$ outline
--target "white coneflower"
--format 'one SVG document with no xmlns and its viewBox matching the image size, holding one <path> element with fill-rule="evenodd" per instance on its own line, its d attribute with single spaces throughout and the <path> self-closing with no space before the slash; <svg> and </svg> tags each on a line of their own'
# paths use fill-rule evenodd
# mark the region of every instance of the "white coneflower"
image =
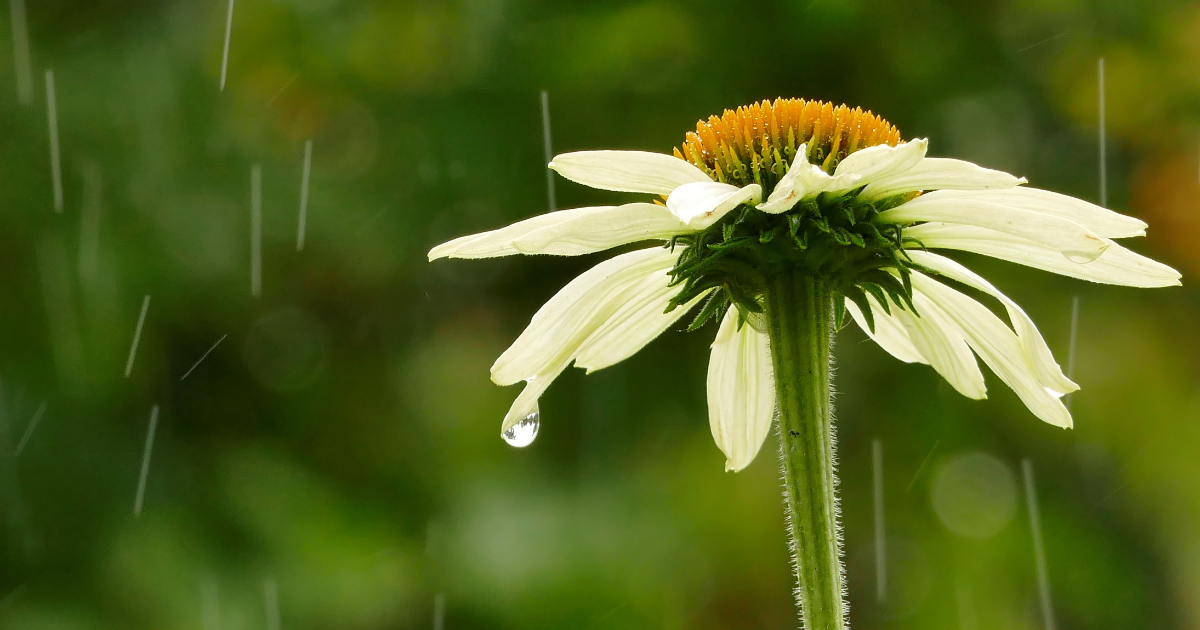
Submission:
<svg viewBox="0 0 1200 630">
<path fill-rule="evenodd" d="M 634 151 L 589 151 L 558 155 L 549 166 L 565 177 L 593 188 L 662 196 L 666 201 L 561 210 L 437 246 L 429 258 L 483 258 L 519 254 L 581 255 L 631 243 L 658 240 L 666 243 L 619 255 L 582 274 L 551 299 L 491 369 L 496 384 L 527 383 L 502 423 L 503 432 L 536 410 L 539 395 L 571 363 L 590 372 L 627 359 L 702 302 L 690 329 L 720 318 L 707 376 L 710 426 L 729 470 L 741 470 L 755 458 L 778 411 L 802 614 L 808 628 L 843 628 L 844 612 L 835 507 L 829 368 L 832 335 L 846 312 L 885 350 L 906 363 L 928 363 L 964 396 L 984 399 L 986 390 L 976 355 L 1042 420 L 1061 427 L 1071 427 L 1071 416 L 1058 398 L 1079 388 L 1065 377 L 1035 325 L 1017 304 L 968 268 L 929 249 L 964 250 L 1095 282 L 1141 287 L 1178 285 L 1178 272 L 1119 246 L 1112 239 L 1144 235 L 1145 223 L 1068 196 L 1022 186 L 1026 180 L 959 160 L 926 157 L 927 140 L 902 141 L 895 127 L 868 112 L 825 103 L 777 99 L 702 120 L 674 155 Z M 989 295 L 1005 306 L 1009 324 L 944 279 Z"/>
</svg>

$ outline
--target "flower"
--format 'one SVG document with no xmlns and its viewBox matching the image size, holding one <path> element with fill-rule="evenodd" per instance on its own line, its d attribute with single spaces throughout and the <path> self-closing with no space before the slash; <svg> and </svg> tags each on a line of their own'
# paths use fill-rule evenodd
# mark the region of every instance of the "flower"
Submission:
<svg viewBox="0 0 1200 630">
<path fill-rule="evenodd" d="M 883 349 L 905 363 L 927 363 L 964 396 L 982 400 L 987 392 L 976 356 L 1016 393 L 1035 416 L 1055 426 L 1070 427 L 1073 419 L 1059 399 L 1079 387 L 1064 375 L 1034 323 L 1023 310 L 988 281 L 935 249 L 973 252 L 1092 282 L 1139 287 L 1180 285 L 1177 271 L 1119 246 L 1113 239 L 1145 235 L 1144 222 L 1069 196 L 1025 186 L 1027 180 L 959 160 L 927 156 L 927 139 L 901 142 L 898 130 L 869 112 L 796 98 L 759 103 L 701 121 L 674 155 L 637 151 L 583 151 L 556 156 L 549 166 L 566 178 L 593 188 L 662 196 L 666 203 L 643 202 L 555 211 L 490 232 L 459 238 L 434 248 L 428 258 L 485 258 L 518 254 L 582 255 L 632 243 L 660 240 L 666 244 L 619 254 L 575 278 L 539 310 L 523 333 L 491 368 L 496 384 L 527 383 L 503 420 L 502 432 L 537 410 L 538 397 L 572 363 L 591 372 L 627 359 L 702 303 L 691 330 L 718 316 L 721 322 L 712 346 L 707 380 L 710 429 L 730 471 L 741 470 L 753 460 L 769 432 L 776 403 L 772 361 L 760 300 L 765 280 L 782 268 L 797 268 L 829 280 L 843 298 L 835 301 L 839 323 L 845 311 Z M 991 296 L 1005 308 L 1008 324 L 955 285 Z"/>
</svg>

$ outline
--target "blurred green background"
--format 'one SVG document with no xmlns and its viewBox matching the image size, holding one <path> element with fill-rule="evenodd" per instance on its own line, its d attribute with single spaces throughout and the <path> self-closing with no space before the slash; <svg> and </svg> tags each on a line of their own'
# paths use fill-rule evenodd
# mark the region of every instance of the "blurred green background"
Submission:
<svg viewBox="0 0 1200 630">
<path fill-rule="evenodd" d="M 516 389 L 492 386 L 487 369 L 545 299 L 600 257 L 425 262 L 431 245 L 547 210 L 540 91 L 548 91 L 555 151 L 619 147 L 668 152 L 701 117 L 762 98 L 793 95 L 871 108 L 942 154 L 1025 175 L 1036 186 L 1098 200 L 1097 59 L 1106 58 L 1109 206 L 1149 221 L 1149 236 L 1131 246 L 1183 271 L 1185 288 L 1148 291 L 1092 285 L 985 259 L 957 254 L 1029 310 L 1065 366 L 1074 296 L 1079 304 L 1074 431 L 1042 425 L 992 376 L 989 401 L 961 398 L 926 367 L 897 363 L 851 326 L 838 336 L 836 384 L 843 516 L 853 628 L 1043 628 L 1020 462 L 1028 457 L 1035 468 L 1057 628 L 1200 628 L 1200 296 L 1191 283 L 1200 266 L 1200 3 L 1075 0 L 530 1 L 236 0 L 225 91 L 220 90 L 225 1 L 39 0 L 27 3 L 33 100 L 21 103 L 12 25 L 0 11 L 0 528 L 0 627 L 28 629 L 270 629 L 265 592 L 274 588 L 284 629 L 675 629 L 796 628 L 773 437 L 749 470 L 729 475 L 708 431 L 703 385 L 712 327 L 698 334 L 669 333 L 629 361 L 589 377 L 567 372 L 543 399 L 541 436 L 523 451 L 505 445 L 497 430 Z M 871 443 L 882 444 L 888 587 L 876 592 Z M 250 172 L 261 163 L 264 247 L 261 298 L 250 297 Z M 55 72 L 65 210 L 54 213 L 43 72 Z M 132 514 L 151 406 L 161 407 L 141 517 Z M 314 146 L 305 249 L 295 248 L 305 140 Z M 557 181 L 559 207 L 608 203 L 619 196 Z M 152 296 L 131 376 L 124 369 L 144 296 Z M 219 339 L 225 339 L 182 381 L 181 377 Z"/>
</svg>

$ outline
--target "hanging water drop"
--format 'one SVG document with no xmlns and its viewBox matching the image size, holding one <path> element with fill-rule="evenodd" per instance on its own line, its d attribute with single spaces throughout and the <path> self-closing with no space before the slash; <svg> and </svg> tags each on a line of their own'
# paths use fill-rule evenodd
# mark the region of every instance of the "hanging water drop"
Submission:
<svg viewBox="0 0 1200 630">
<path fill-rule="evenodd" d="M 533 443 L 538 434 L 540 426 L 540 414 L 539 410 L 535 408 L 535 410 L 507 430 L 503 432 L 502 436 L 505 442 L 514 447 L 519 448 L 523 448 L 528 446 Z"/>
</svg>

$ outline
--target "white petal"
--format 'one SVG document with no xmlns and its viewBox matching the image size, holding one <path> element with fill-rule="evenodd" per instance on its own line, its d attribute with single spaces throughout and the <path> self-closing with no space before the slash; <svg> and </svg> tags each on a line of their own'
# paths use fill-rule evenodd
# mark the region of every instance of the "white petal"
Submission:
<svg viewBox="0 0 1200 630">
<path fill-rule="evenodd" d="M 666 271 L 673 266 L 679 255 L 659 246 L 620 255 L 599 264 L 575 278 L 539 309 L 528 326 L 517 339 L 497 360 L 491 370 L 492 380 L 501 385 L 508 385 L 562 369 L 571 361 L 588 338 L 626 303 L 630 292 L 638 289 L 649 275 Z"/>
<path fill-rule="evenodd" d="M 967 397 L 978 400 L 986 398 L 986 388 L 983 376 L 962 331 L 940 307 L 920 292 L 914 291 L 913 301 L 919 317 L 893 304 L 892 311 L 897 320 L 903 323 L 914 346 L 935 370 L 957 391 Z"/>
<path fill-rule="evenodd" d="M 817 166 L 809 163 L 806 156 L 807 152 L 807 144 L 801 144 L 794 160 L 788 171 L 776 185 L 771 194 L 765 202 L 758 204 L 757 209 L 766 213 L 773 214 L 783 213 L 790 209 L 813 189 L 821 189 L 832 178 Z"/>
<path fill-rule="evenodd" d="M 1064 375 L 1044 339 L 1029 316 L 1014 302 L 985 279 L 953 260 L 930 252 L 912 250 L 907 253 L 915 262 L 940 274 L 988 294 L 1000 300 L 1005 308 L 1037 377 L 1042 384 L 1062 394 L 1078 390 L 1078 386 Z"/>
<path fill-rule="evenodd" d="M 633 203 L 581 215 L 529 233 L 513 241 L 513 246 L 522 253 L 573 256 L 601 251 L 624 244 L 655 239 L 669 240 L 673 236 L 692 231 L 664 206 L 650 203 Z"/>
<path fill-rule="evenodd" d="M 1047 391 L 1033 373 L 1017 335 L 987 308 L 973 299 L 914 270 L 912 277 L 914 289 L 921 292 L 938 305 L 961 329 L 971 347 L 996 375 L 1012 389 L 1035 415 L 1047 423 L 1066 428 L 1072 427 L 1071 416 L 1061 402 Z"/>
<path fill-rule="evenodd" d="M 521 392 L 511 405 L 502 422 L 501 433 L 502 434 L 532 413 L 538 410 L 538 401 L 542 395 L 565 368 L 567 364 L 562 364 L 547 372 L 531 377 Z"/>
<path fill-rule="evenodd" d="M 1179 286 L 1181 275 L 1172 268 L 1135 253 L 1113 242 L 1097 260 L 1083 264 L 1072 262 L 1063 257 L 1058 250 L 1033 241 L 1008 234 L 974 226 L 927 223 L 904 229 L 904 236 L 918 239 L 927 247 L 961 250 L 985 255 L 1074 278 L 1100 283 L 1145 288 Z"/>
<path fill-rule="evenodd" d="M 872 308 L 875 330 L 872 332 L 865 318 L 854 302 L 847 299 L 845 303 L 845 307 L 860 328 L 883 349 L 894 357 L 906 363 L 928 363 L 914 345 L 904 326 L 891 315 L 879 308 L 872 296 L 868 295 L 868 299 Z"/>
<path fill-rule="evenodd" d="M 728 184 L 708 181 L 682 185 L 669 195 L 667 202 L 667 208 L 690 228 L 697 230 L 703 229 L 717 222 L 727 213 L 742 204 L 757 204 L 761 199 L 761 187 L 754 183 L 741 188 Z"/>
<path fill-rule="evenodd" d="M 561 210 L 533 217 L 496 230 L 460 237 L 433 248 L 428 255 L 430 261 L 445 257 L 471 259 L 497 257 L 522 253 L 511 245 L 514 240 L 540 229 L 593 213 L 613 209 L 612 205 Z"/>
<path fill-rule="evenodd" d="M 970 190 L 983 189 L 1007 188 L 1023 184 L 1025 180 L 1000 171 L 983 168 L 966 161 L 944 158 L 924 158 L 908 170 L 880 178 L 866 188 L 862 194 L 869 198 L 882 198 L 909 192 L 942 189 Z"/>
<path fill-rule="evenodd" d="M 593 188 L 623 192 L 632 192 L 668 195 L 678 187 L 688 183 L 712 181 L 705 173 L 685 160 L 666 154 L 638 151 L 584 151 L 557 155 L 548 166 L 568 179 Z"/>
<path fill-rule="evenodd" d="M 791 209 L 795 204 L 804 199 L 810 199 L 828 190 L 848 190 L 856 187 L 860 175 L 854 174 L 831 176 L 823 171 L 819 166 L 809 163 L 807 159 L 807 144 L 802 144 L 797 150 L 797 155 L 788 171 L 773 190 L 767 201 L 756 206 L 761 211 L 771 214 L 783 213 Z"/>
<path fill-rule="evenodd" d="M 973 199 L 927 199 L 925 195 L 879 214 L 879 220 L 887 222 L 901 224 L 923 221 L 931 221 L 971 225 L 992 229 L 1028 239 L 1056 248 L 1068 258 L 1077 262 L 1087 262 L 1099 257 L 1112 242 L 1099 237 L 1080 224 L 1062 218 Z"/>
<path fill-rule="evenodd" d="M 586 369 L 588 374 L 615 364 L 633 355 L 659 336 L 710 294 L 705 293 L 669 312 L 665 312 L 671 298 L 678 294 L 682 287 L 668 287 L 671 278 L 667 272 L 657 272 L 650 275 L 642 285 L 626 295 L 626 302 L 599 328 L 582 344 L 575 361 L 575 366 Z"/>
<path fill-rule="evenodd" d="M 1086 227 L 1098 236 L 1105 238 L 1120 238 L 1145 236 L 1146 223 L 1135 218 L 1120 214 L 1076 198 L 1045 190 L 1020 186 L 993 190 L 938 190 L 925 194 L 921 198 L 940 199 L 975 199 L 1056 216 L 1076 222 Z"/>
<path fill-rule="evenodd" d="M 924 158 L 928 147 L 928 139 L 916 139 L 895 146 L 879 145 L 865 148 L 850 154 L 837 165 L 834 176 L 853 178 L 837 190 L 848 190 L 852 188 L 869 184 L 910 170 Z"/>
<path fill-rule="evenodd" d="M 711 431 L 717 445 L 727 458 L 725 471 L 740 471 L 750 464 L 759 451 L 769 432 L 775 409 L 775 389 L 772 363 L 767 335 L 748 325 L 737 327 L 738 309 L 730 308 L 723 319 L 711 350 L 707 381 L 707 394 Z"/>
</svg>

